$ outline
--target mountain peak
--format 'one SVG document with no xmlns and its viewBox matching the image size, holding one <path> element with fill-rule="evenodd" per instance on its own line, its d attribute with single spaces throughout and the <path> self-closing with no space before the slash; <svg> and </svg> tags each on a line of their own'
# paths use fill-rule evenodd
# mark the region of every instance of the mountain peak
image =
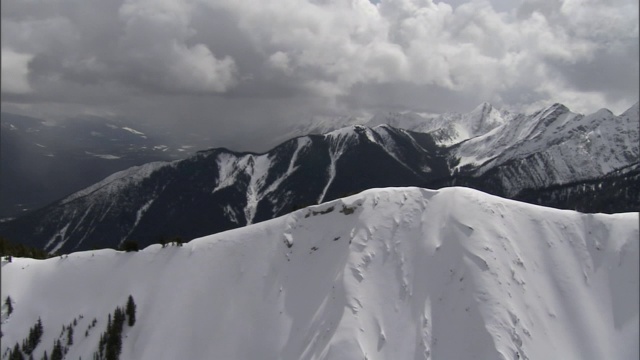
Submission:
<svg viewBox="0 0 640 360">
<path fill-rule="evenodd" d="M 554 103 L 546 109 L 545 110 L 559 111 L 563 112 L 567 112 L 571 111 L 568 107 L 563 104 L 559 103 Z"/>
<path fill-rule="evenodd" d="M 494 107 L 491 103 L 487 102 L 483 102 L 477 106 L 472 112 L 488 112 L 495 108 Z"/>
<path fill-rule="evenodd" d="M 471 137 L 479 136 L 483 135 L 508 121 L 509 116 L 507 112 L 501 111 L 495 108 L 488 102 L 483 102 L 470 113 L 462 117 L 466 119 L 465 123 Z"/>
<path fill-rule="evenodd" d="M 603 116 L 612 116 L 614 115 L 609 109 L 605 108 L 600 108 L 602 109 L 598 109 L 594 114 L 595 114 Z"/>
</svg>

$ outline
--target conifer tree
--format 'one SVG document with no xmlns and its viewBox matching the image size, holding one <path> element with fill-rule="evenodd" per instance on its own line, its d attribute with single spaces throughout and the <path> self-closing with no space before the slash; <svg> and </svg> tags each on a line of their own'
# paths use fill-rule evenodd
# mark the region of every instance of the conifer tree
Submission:
<svg viewBox="0 0 640 360">
<path fill-rule="evenodd" d="M 67 329 L 67 345 L 69 346 L 73 345 L 73 327 L 71 326 L 70 325 Z"/>
<path fill-rule="evenodd" d="M 97 359 L 103 359 L 104 353 L 104 349 L 106 345 L 106 333 L 102 333 L 100 338 L 99 345 L 99 353 L 95 355 Z"/>
<path fill-rule="evenodd" d="M 7 307 L 7 314 L 10 315 L 12 314 L 13 310 L 12 300 L 11 300 L 10 296 L 7 296 L 5 303 Z"/>
<path fill-rule="evenodd" d="M 41 318 L 39 317 L 37 322 L 36 325 L 36 329 L 37 333 L 41 336 L 43 333 L 43 327 Z"/>
<path fill-rule="evenodd" d="M 27 338 L 23 342 L 22 349 L 23 347 L 23 352 L 27 354 L 27 355 L 31 355 L 34 350 L 40 342 L 43 332 L 43 328 L 41 318 L 39 318 L 35 325 L 29 329 L 29 333 Z"/>
<path fill-rule="evenodd" d="M 132 296 L 130 295 L 127 302 L 126 307 L 126 314 L 128 318 L 128 325 L 132 327 L 135 323 L 136 319 L 136 305 Z"/>
<path fill-rule="evenodd" d="M 112 327 L 107 331 L 109 332 L 107 341 L 106 356 L 106 360 L 118 360 L 121 352 L 122 342 L 121 336 L 125 318 L 124 312 L 121 307 L 117 307 L 114 312 Z"/>
<path fill-rule="evenodd" d="M 125 310 L 120 307 L 116 307 L 113 316 L 109 313 L 107 328 L 105 332 L 101 335 L 98 350 L 93 356 L 94 360 L 118 360 L 122 349 L 122 334 L 124 323 L 126 319 Z"/>
<path fill-rule="evenodd" d="M 11 350 L 9 357 L 9 360 L 24 360 L 24 357 L 21 351 L 18 343 L 16 341 L 16 343 L 12 352 Z"/>
<path fill-rule="evenodd" d="M 42 360 L 49 360 L 48 357 L 46 350 L 45 349 Z"/>
<path fill-rule="evenodd" d="M 63 353 L 62 346 L 59 339 L 55 342 L 52 352 L 51 356 L 51 360 L 62 360 L 63 358 Z"/>
<path fill-rule="evenodd" d="M 135 252 L 139 251 L 139 247 L 138 243 L 133 240 L 125 240 L 122 245 L 121 244 L 120 250 L 128 252 Z"/>
</svg>

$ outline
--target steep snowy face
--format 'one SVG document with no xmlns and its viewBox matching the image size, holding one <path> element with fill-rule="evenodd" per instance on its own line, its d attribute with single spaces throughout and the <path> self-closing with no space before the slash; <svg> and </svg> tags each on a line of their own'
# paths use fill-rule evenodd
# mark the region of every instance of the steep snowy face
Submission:
<svg viewBox="0 0 640 360">
<path fill-rule="evenodd" d="M 637 162 L 639 157 L 638 114 L 636 105 L 620 116 L 616 116 L 606 109 L 587 115 L 573 113 L 561 104 L 556 104 L 530 116 L 520 116 L 505 124 L 481 136 L 476 137 L 459 145 L 452 156 L 459 159 L 458 169 L 470 165 L 476 176 L 492 171 L 497 172 L 504 186 L 506 195 L 511 196 L 526 188 L 537 188 L 587 179 L 597 178 L 616 170 Z"/>
<path fill-rule="evenodd" d="M 57 339 L 67 340 L 60 327 L 74 323 L 74 342 L 68 346 L 67 358 L 92 358 L 107 323 L 107 316 L 131 294 L 137 305 L 136 324 L 124 327 L 121 359 L 385 359 L 638 359 L 639 324 L 638 295 L 640 290 L 638 213 L 589 215 L 534 206 L 494 197 L 470 189 L 452 188 L 436 191 L 413 188 L 391 188 L 374 190 L 300 210 L 277 219 L 198 239 L 181 247 L 153 245 L 137 253 L 123 253 L 110 250 L 89 251 L 41 261 L 22 259 L 2 263 L 2 295 L 12 299 L 12 314 L 2 305 L 3 352 L 28 336 L 29 328 L 41 317 L 45 334 L 32 355 L 39 359 Z"/>
<path fill-rule="evenodd" d="M 244 214 L 247 224 L 252 223 L 254 217 L 257 204 L 264 194 L 266 184 L 266 180 L 271 164 L 271 160 L 268 154 L 239 156 L 234 154 L 222 153 L 217 156 L 217 161 L 219 172 L 217 183 L 212 193 L 222 190 L 228 187 L 237 185 L 241 177 L 248 178 L 247 182 L 246 201 L 247 205 L 244 210 Z"/>
<path fill-rule="evenodd" d="M 253 223 L 259 203 L 279 188 L 282 182 L 290 176 L 297 169 L 296 162 L 301 151 L 311 143 L 310 138 L 302 137 L 291 141 L 295 144 L 295 148 L 292 152 L 285 171 L 279 173 L 275 167 L 277 161 L 283 161 L 279 158 L 280 152 L 276 151 L 259 155 L 247 154 L 219 153 L 216 160 L 218 167 L 218 179 L 212 193 L 215 193 L 226 188 L 237 186 L 244 181 L 246 188 L 246 205 L 243 211 L 247 225 Z"/>
<path fill-rule="evenodd" d="M 424 132 L 429 132 L 433 134 L 439 144 L 445 146 L 451 146 L 462 142 L 488 133 L 494 129 L 511 122 L 518 115 L 504 110 L 495 109 L 490 103 L 483 103 L 470 113 L 466 114 L 445 114 L 433 120 L 433 123 L 438 124 L 437 128 Z"/>
<path fill-rule="evenodd" d="M 490 103 L 483 103 L 469 113 L 458 113 L 430 114 L 407 111 L 397 112 L 380 112 L 369 116 L 353 117 L 315 118 L 299 125 L 286 137 L 302 136 L 309 134 L 323 134 L 340 132 L 340 129 L 361 126 L 372 128 L 382 125 L 386 125 L 396 128 L 414 132 L 429 133 L 433 134 L 438 145 L 450 146 L 471 138 L 482 135 L 499 126 L 514 119 L 517 114 L 495 108 Z"/>
<path fill-rule="evenodd" d="M 397 128 L 417 132 L 432 134 L 438 145 L 445 146 L 450 146 L 461 142 L 487 133 L 495 128 L 511 121 L 517 115 L 504 110 L 495 109 L 490 103 L 483 103 L 471 112 L 463 114 L 459 113 L 447 113 L 438 115 L 432 114 L 421 114 L 410 112 L 381 113 L 373 116 L 365 125 L 372 127 L 385 124 Z"/>
<path fill-rule="evenodd" d="M 575 114 L 570 113 L 568 109 L 560 104 L 555 104 L 550 107 L 542 110 L 530 116 L 519 115 L 513 121 L 506 123 L 490 132 L 477 136 L 459 145 L 455 152 L 455 156 L 461 159 L 458 168 L 468 164 L 475 165 L 482 165 L 500 156 L 504 158 L 509 158 L 513 156 L 514 148 L 526 146 L 530 152 L 535 148 L 540 148 L 535 144 L 531 144 L 530 140 L 539 136 L 544 129 L 545 126 L 551 124 L 555 120 L 561 117 L 563 121 Z M 503 155 L 506 151 L 511 151 L 510 155 Z"/>
</svg>

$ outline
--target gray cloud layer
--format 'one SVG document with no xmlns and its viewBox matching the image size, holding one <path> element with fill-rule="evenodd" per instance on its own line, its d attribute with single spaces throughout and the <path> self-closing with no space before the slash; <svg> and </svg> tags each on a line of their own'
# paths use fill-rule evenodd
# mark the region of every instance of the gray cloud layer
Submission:
<svg viewBox="0 0 640 360">
<path fill-rule="evenodd" d="M 297 119 L 313 116 L 391 109 L 430 111 L 467 111 L 484 101 L 526 112 L 553 102 L 563 102 L 575 111 L 588 112 L 604 106 L 619 113 L 638 100 L 638 2 L 634 0 L 574 0 L 472 1 L 390 0 L 278 0 L 8 0 L 2 2 L 2 81 L 3 109 L 43 116 L 68 116 L 80 114 L 114 115 L 179 124 L 180 128 L 189 127 L 240 137 L 254 131 L 274 132 Z"/>
</svg>

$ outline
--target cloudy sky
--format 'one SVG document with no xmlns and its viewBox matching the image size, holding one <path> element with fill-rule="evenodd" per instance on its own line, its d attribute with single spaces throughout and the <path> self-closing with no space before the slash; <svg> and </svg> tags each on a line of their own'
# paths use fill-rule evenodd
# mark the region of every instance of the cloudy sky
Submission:
<svg viewBox="0 0 640 360">
<path fill-rule="evenodd" d="M 264 147 L 269 137 L 298 122 L 317 116 L 354 115 L 379 111 L 408 110 L 427 112 L 467 112 L 485 100 L 499 107 L 528 112 L 558 101 L 577 112 L 587 113 L 605 107 L 619 114 L 638 100 L 639 62 L 638 0 L 376 0 L 5 0 L 1 1 L 2 110 L 51 119 L 89 115 L 117 117 L 172 126 L 178 131 L 210 132 L 219 145 L 247 149 Z"/>
</svg>

